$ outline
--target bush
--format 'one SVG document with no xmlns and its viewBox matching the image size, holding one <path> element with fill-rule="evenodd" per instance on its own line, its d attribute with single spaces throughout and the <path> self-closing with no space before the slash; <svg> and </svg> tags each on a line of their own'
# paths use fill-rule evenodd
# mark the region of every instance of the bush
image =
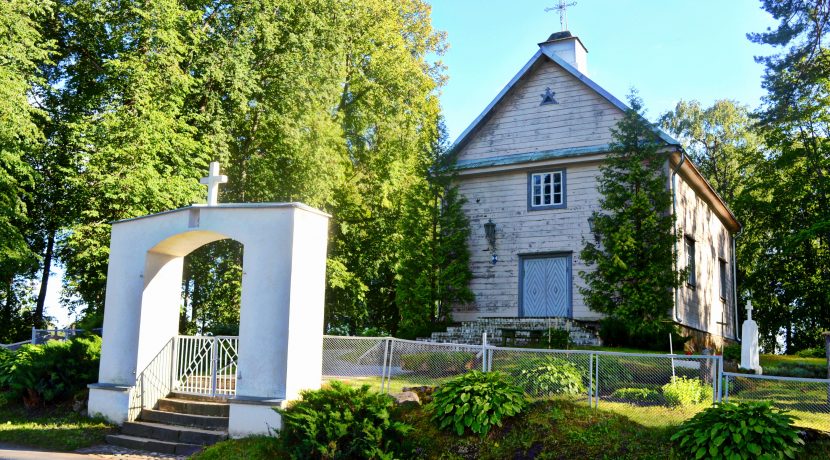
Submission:
<svg viewBox="0 0 830 460">
<path fill-rule="evenodd" d="M 792 427 L 793 417 L 775 409 L 767 402 L 725 403 L 706 409 L 680 425 L 679 431 L 670 438 L 676 443 L 678 452 L 685 458 L 743 459 L 767 458 L 772 459 L 795 458 L 804 443 Z"/>
<path fill-rule="evenodd" d="M 547 357 L 538 364 L 529 369 L 522 370 L 516 378 L 517 384 L 521 386 L 528 395 L 535 396 L 542 396 L 555 394 L 570 395 L 578 395 L 585 394 L 586 390 L 580 370 L 571 362 L 558 358 Z"/>
<path fill-rule="evenodd" d="M 466 372 L 468 370 L 472 370 L 475 366 L 475 357 L 473 353 L 460 351 L 454 352 L 429 352 L 405 354 L 400 357 L 401 365 L 402 369 L 422 373 L 428 373 L 431 375 L 452 375 Z"/>
<path fill-rule="evenodd" d="M 542 342 L 552 349 L 559 349 L 561 350 L 568 349 L 572 344 L 569 331 L 562 329 L 550 328 L 543 333 Z"/>
<path fill-rule="evenodd" d="M 607 317 L 600 321 L 600 336 L 605 346 L 637 348 L 658 351 L 669 351 L 669 342 L 668 337 L 671 333 L 674 350 L 682 349 L 684 344 L 691 338 L 681 336 L 674 325 L 670 323 L 631 322 L 615 317 Z"/>
<path fill-rule="evenodd" d="M 640 402 L 661 402 L 662 398 L 658 390 L 647 388 L 621 388 L 616 390 L 612 393 L 612 397 L 625 400 Z"/>
<path fill-rule="evenodd" d="M 693 405 L 704 401 L 711 396 L 712 387 L 706 385 L 696 378 L 674 377 L 671 382 L 662 387 L 663 395 L 664 399 L 669 406 L 676 407 L 684 407 Z"/>
<path fill-rule="evenodd" d="M 827 369 L 826 365 L 807 362 L 789 361 L 780 361 L 762 367 L 765 375 L 805 378 L 813 378 L 824 379 L 827 375 Z"/>
<path fill-rule="evenodd" d="M 101 338 L 95 335 L 76 337 L 68 341 L 50 341 L 43 345 L 25 345 L 10 355 L 4 354 L 0 361 L 0 387 L 6 387 L 14 398 L 22 397 L 27 407 L 68 400 L 76 393 L 85 389 L 87 384 L 97 382 L 101 344 Z"/>
<path fill-rule="evenodd" d="M 390 411 L 394 405 L 394 400 L 389 396 L 370 391 L 368 384 L 358 388 L 351 388 L 338 381 L 333 381 L 328 388 L 302 392 L 302 399 L 293 403 L 287 409 L 274 409 L 282 415 L 283 426 L 278 436 L 279 441 L 292 458 L 309 458 L 322 459 L 345 458 L 391 458 L 400 456 L 404 437 L 413 428 L 407 424 L 391 420 Z"/>
<path fill-rule="evenodd" d="M 493 426 L 502 426 L 502 418 L 514 416 L 520 413 L 527 403 L 522 390 L 508 381 L 505 374 L 498 372 L 485 373 L 478 371 L 472 371 L 440 385 L 433 394 L 433 400 L 427 407 L 432 413 L 432 421 L 438 423 L 440 429 L 453 428 L 458 435 L 463 435 L 466 429 L 482 436 L 486 435 Z"/>
<path fill-rule="evenodd" d="M 620 362 L 621 357 L 605 357 L 601 355 L 597 358 L 600 359 L 599 363 L 599 381 L 600 391 L 610 391 L 630 385 L 634 379 L 631 370 L 625 365 Z M 586 383 L 591 377 L 586 374 L 583 378 Z M 635 365 L 639 362 L 635 362 L 628 365 Z"/>
<path fill-rule="evenodd" d="M 727 360 L 740 362 L 741 358 L 742 348 L 741 350 L 741 345 L 735 344 L 731 345 L 728 345 L 723 348 L 723 359 Z"/>
<path fill-rule="evenodd" d="M 810 348 L 802 350 L 796 352 L 796 356 L 804 358 L 826 358 L 826 347 L 816 347 L 814 348 Z"/>
</svg>

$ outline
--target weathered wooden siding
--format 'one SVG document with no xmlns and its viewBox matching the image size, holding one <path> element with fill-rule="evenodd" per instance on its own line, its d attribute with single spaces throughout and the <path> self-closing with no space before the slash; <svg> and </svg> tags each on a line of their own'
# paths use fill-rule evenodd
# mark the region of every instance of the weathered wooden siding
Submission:
<svg viewBox="0 0 830 460">
<path fill-rule="evenodd" d="M 459 160 L 475 160 L 512 154 L 608 144 L 611 140 L 610 130 L 623 115 L 621 110 L 550 60 L 545 58 L 535 65 L 491 112 L 490 116 L 459 151 Z M 547 87 L 554 91 L 558 104 L 539 105 Z"/>
<path fill-rule="evenodd" d="M 583 235 L 590 235 L 587 219 L 598 204 L 596 181 L 599 163 L 561 164 L 549 167 L 537 166 L 532 171 L 565 169 L 567 207 L 562 209 L 527 211 L 528 171 L 511 171 L 495 174 L 459 177 L 459 189 L 467 201 L 463 209 L 470 220 L 471 232 L 469 243 L 471 254 L 471 268 L 474 276 L 471 287 L 476 297 L 475 304 L 455 307 L 454 318 L 458 321 L 474 319 L 478 317 L 502 317 L 519 316 L 519 256 L 544 253 L 568 253 L 572 256 L 573 292 L 573 317 L 580 319 L 598 319 L 600 315 L 586 308 L 577 287 L 583 285 L 579 273 L 587 268 L 578 256 L 583 246 Z M 495 265 L 491 264 L 483 225 L 491 219 L 496 225 L 496 250 L 499 260 Z"/>
<path fill-rule="evenodd" d="M 735 332 L 735 326 L 733 300 L 733 264 L 731 235 L 711 208 L 679 174 L 677 180 L 677 220 L 678 232 L 679 266 L 685 269 L 687 257 L 684 237 L 688 236 L 695 240 L 696 264 L 696 287 L 690 287 L 684 282 L 679 291 L 679 299 L 677 311 L 681 324 L 717 335 L 733 339 Z M 720 275 L 719 258 L 727 262 L 728 289 L 725 298 L 720 297 Z"/>
</svg>

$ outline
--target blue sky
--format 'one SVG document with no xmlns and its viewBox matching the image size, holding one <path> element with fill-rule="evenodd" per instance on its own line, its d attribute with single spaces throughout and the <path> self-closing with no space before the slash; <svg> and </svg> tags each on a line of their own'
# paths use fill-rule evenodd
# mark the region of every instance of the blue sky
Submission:
<svg viewBox="0 0 830 460">
<path fill-rule="evenodd" d="M 754 62 L 753 56 L 776 53 L 772 47 L 752 44 L 746 37 L 747 32 L 759 32 L 776 24 L 761 8 L 759 0 L 576 0 L 577 4 L 567 9 L 568 29 L 580 38 L 588 50 L 588 73 L 590 78 L 623 101 L 633 86 L 638 89 L 651 119 L 672 108 L 681 99 L 695 99 L 707 105 L 718 99 L 734 99 L 755 109 L 764 93 L 761 84 L 763 66 Z M 434 27 L 447 32 L 450 49 L 441 59 L 448 67 L 449 81 L 442 91 L 441 102 L 450 136 L 453 141 L 483 109 L 538 49 L 537 44 L 561 28 L 558 13 L 543 11 L 559 0 L 431 0 Z"/>
<path fill-rule="evenodd" d="M 707 105 L 720 98 L 733 99 L 755 108 L 764 92 L 761 87 L 762 65 L 754 63 L 753 56 L 776 52 L 772 48 L 752 44 L 746 38 L 746 33 L 762 31 L 775 23 L 762 9 L 758 0 L 576 0 L 577 4 L 568 10 L 568 29 L 581 39 L 588 50 L 588 73 L 593 80 L 623 101 L 631 87 L 637 87 L 651 119 L 672 108 L 679 99 L 696 99 Z M 451 141 L 461 133 L 538 49 L 537 44 L 560 29 L 559 14 L 543 11 L 559 0 L 432 0 L 432 20 L 436 28 L 447 32 L 450 49 L 441 58 L 448 67 L 449 80 L 440 97 Z M 50 281 L 46 310 L 61 326 L 69 323 L 67 312 L 59 304 L 61 270 L 59 266 Z"/>
</svg>

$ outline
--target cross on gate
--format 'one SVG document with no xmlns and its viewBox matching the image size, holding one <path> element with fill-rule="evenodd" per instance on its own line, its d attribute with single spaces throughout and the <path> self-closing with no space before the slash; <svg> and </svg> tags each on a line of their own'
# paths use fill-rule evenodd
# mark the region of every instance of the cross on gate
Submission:
<svg viewBox="0 0 830 460">
<path fill-rule="evenodd" d="M 208 186 L 208 192 L 207 203 L 210 207 L 218 204 L 218 188 L 219 184 L 227 183 L 228 179 L 227 175 L 219 175 L 219 162 L 210 162 L 209 175 L 200 179 L 200 183 Z"/>
</svg>

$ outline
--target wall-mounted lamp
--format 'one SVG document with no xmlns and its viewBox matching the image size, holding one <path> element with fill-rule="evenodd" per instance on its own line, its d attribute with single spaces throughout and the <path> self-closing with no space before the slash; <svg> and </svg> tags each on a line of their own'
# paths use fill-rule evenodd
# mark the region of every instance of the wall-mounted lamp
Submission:
<svg viewBox="0 0 830 460">
<path fill-rule="evenodd" d="M 589 230 L 591 234 L 593 234 L 595 242 L 599 244 L 599 235 L 597 234 L 596 221 L 597 216 L 596 214 L 592 214 L 588 219 Z"/>
<path fill-rule="evenodd" d="M 496 225 L 491 219 L 486 223 L 484 225 L 485 235 L 488 245 L 488 249 L 491 253 L 491 263 L 495 265 L 498 261 L 498 258 L 496 254 Z"/>
</svg>

